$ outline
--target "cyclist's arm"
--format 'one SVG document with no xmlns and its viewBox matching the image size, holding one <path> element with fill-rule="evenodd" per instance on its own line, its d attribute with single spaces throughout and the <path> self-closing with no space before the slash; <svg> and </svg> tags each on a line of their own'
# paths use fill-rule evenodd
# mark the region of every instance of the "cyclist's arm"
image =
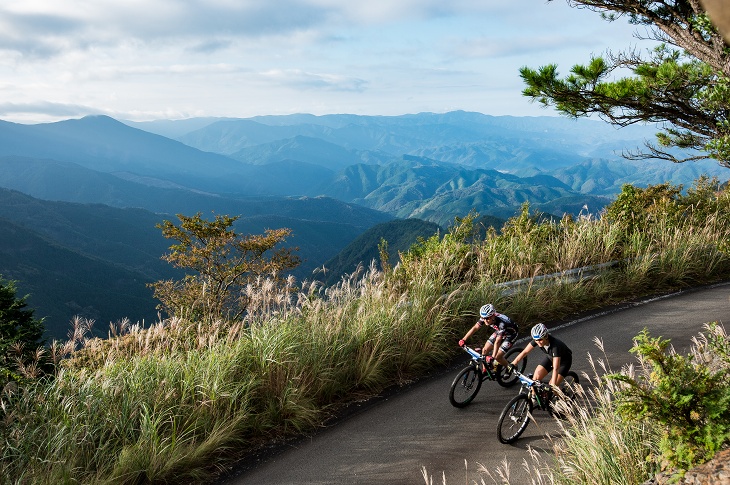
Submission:
<svg viewBox="0 0 730 485">
<path fill-rule="evenodd" d="M 529 343 L 521 353 L 510 363 L 513 365 L 515 365 L 534 349 L 534 347 L 530 344 Z"/>
<path fill-rule="evenodd" d="M 480 319 L 466 334 L 463 338 L 462 340 L 467 341 L 470 336 L 482 327 L 482 323 Z"/>
</svg>

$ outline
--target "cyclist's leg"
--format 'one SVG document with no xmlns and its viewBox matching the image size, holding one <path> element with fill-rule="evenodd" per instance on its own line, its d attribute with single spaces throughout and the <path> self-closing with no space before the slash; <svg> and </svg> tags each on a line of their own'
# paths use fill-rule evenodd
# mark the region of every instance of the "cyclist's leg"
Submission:
<svg viewBox="0 0 730 485">
<path fill-rule="evenodd" d="M 482 356 L 492 355 L 491 354 L 494 346 L 494 342 L 496 337 L 497 336 L 493 333 L 485 344 L 481 352 Z"/>
<path fill-rule="evenodd" d="M 497 362 L 503 366 L 507 367 L 509 364 L 504 355 L 510 350 L 514 343 L 511 338 L 505 338 L 497 352 L 496 358 Z"/>
<path fill-rule="evenodd" d="M 533 379 L 537 380 L 541 380 L 546 377 L 548 373 L 552 370 L 552 361 L 546 354 L 543 359 L 538 364 L 533 375 Z"/>
<path fill-rule="evenodd" d="M 572 357 L 565 358 L 561 358 L 560 368 L 557 370 L 556 381 L 556 385 L 559 386 L 561 385 L 565 377 L 568 373 L 572 365 Z"/>
</svg>

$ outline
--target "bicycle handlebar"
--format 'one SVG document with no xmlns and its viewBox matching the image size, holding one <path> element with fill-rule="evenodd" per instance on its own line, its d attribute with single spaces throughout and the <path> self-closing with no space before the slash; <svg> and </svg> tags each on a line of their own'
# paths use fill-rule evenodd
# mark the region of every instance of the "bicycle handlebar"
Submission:
<svg viewBox="0 0 730 485">
<path fill-rule="evenodd" d="M 472 358 L 477 359 L 483 358 L 482 357 L 482 355 L 478 352 L 472 348 L 464 344 L 463 348 L 466 352 L 470 354 Z"/>
<path fill-rule="evenodd" d="M 539 388 L 545 386 L 549 386 L 541 381 L 533 379 L 527 375 L 520 372 L 515 367 L 512 372 L 516 375 L 521 382 L 529 387 L 535 387 Z"/>
</svg>

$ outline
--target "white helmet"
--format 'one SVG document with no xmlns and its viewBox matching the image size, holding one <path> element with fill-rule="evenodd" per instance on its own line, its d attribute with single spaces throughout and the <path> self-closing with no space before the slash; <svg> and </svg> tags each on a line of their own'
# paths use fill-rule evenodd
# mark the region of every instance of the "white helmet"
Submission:
<svg viewBox="0 0 730 485">
<path fill-rule="evenodd" d="M 531 334 L 532 338 L 536 340 L 546 338 L 549 333 L 547 327 L 542 323 L 538 323 L 537 325 L 533 326 L 531 330 Z"/>
<path fill-rule="evenodd" d="M 480 309 L 480 317 L 482 318 L 486 318 L 491 316 L 495 314 L 496 313 L 493 305 L 491 304 L 485 304 L 487 305 L 483 305 Z"/>
</svg>

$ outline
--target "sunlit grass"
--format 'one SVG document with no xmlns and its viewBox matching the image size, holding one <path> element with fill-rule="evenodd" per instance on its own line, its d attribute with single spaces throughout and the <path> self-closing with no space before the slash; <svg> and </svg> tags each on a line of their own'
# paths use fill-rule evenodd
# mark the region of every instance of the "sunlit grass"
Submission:
<svg viewBox="0 0 730 485">
<path fill-rule="evenodd" d="M 79 319 L 68 343 L 55 343 L 49 350 L 58 369 L 57 376 L 6 387 L 2 392 L 0 474 L 4 483 L 129 483 L 205 481 L 244 451 L 252 451 L 263 444 L 311 431 L 352 401 L 373 396 L 390 386 L 403 384 L 448 361 L 456 352 L 455 340 L 474 322 L 475 310 L 488 301 L 527 328 L 538 321 L 559 319 L 614 301 L 725 278 L 730 274 L 730 223 L 726 214 L 717 212 L 697 221 L 692 216 L 679 223 L 660 219 L 647 230 L 626 235 L 603 218 L 586 217 L 533 224 L 527 219 L 516 220 L 511 235 L 491 233 L 481 241 L 468 242 L 455 236 L 464 228 L 455 227 L 451 237 L 426 242 L 418 254 L 405 255 L 394 269 L 383 272 L 368 266 L 326 290 L 315 282 L 303 282 L 295 292 L 291 278 L 283 292 L 263 279 L 246 289 L 251 309 L 241 321 L 192 322 L 184 318 L 166 319 L 146 328 L 123 321 L 109 329 L 109 338 L 84 340 L 90 322 Z M 589 419 L 579 414 L 567 422 L 562 448 L 556 447 L 556 463 L 528 463 L 537 473 L 536 483 L 636 483 L 619 479 L 619 474 L 647 475 L 647 465 L 638 463 L 636 447 L 652 446 L 652 429 L 634 428 L 613 421 L 609 384 L 599 384 L 587 398 Z M 617 260 L 619 264 L 587 280 L 531 282 L 507 293 L 494 284 Z M 509 483 L 509 463 L 484 478 L 495 483 Z M 33 362 L 23 362 L 24 369 L 32 376 Z"/>
<path fill-rule="evenodd" d="M 503 485 L 517 484 L 512 479 L 513 467 L 520 466 L 529 476 L 530 483 L 537 485 L 641 485 L 656 472 L 657 465 L 647 460 L 647 456 L 656 452 L 659 433 L 657 425 L 651 422 L 622 420 L 615 411 L 614 396 L 620 386 L 614 381 L 607 380 L 601 377 L 610 372 L 605 358 L 595 359 L 589 356 L 589 362 L 593 370 L 593 376 L 582 375 L 583 383 L 575 388 L 577 394 L 575 406 L 560 406 L 564 419 L 556 420 L 558 432 L 548 436 L 550 453 L 529 447 L 526 458 L 520 463 L 502 462 L 496 469 L 490 469 L 476 462 L 478 480 L 473 483 Z M 424 468 L 423 476 L 427 484 L 433 483 L 433 479 Z M 447 484 L 447 477 L 441 477 L 440 485 Z M 458 479 L 454 477 L 448 483 L 459 483 Z M 597 341 L 598 345 L 602 352 L 602 343 Z M 633 372 L 630 367 L 625 372 Z"/>
</svg>

